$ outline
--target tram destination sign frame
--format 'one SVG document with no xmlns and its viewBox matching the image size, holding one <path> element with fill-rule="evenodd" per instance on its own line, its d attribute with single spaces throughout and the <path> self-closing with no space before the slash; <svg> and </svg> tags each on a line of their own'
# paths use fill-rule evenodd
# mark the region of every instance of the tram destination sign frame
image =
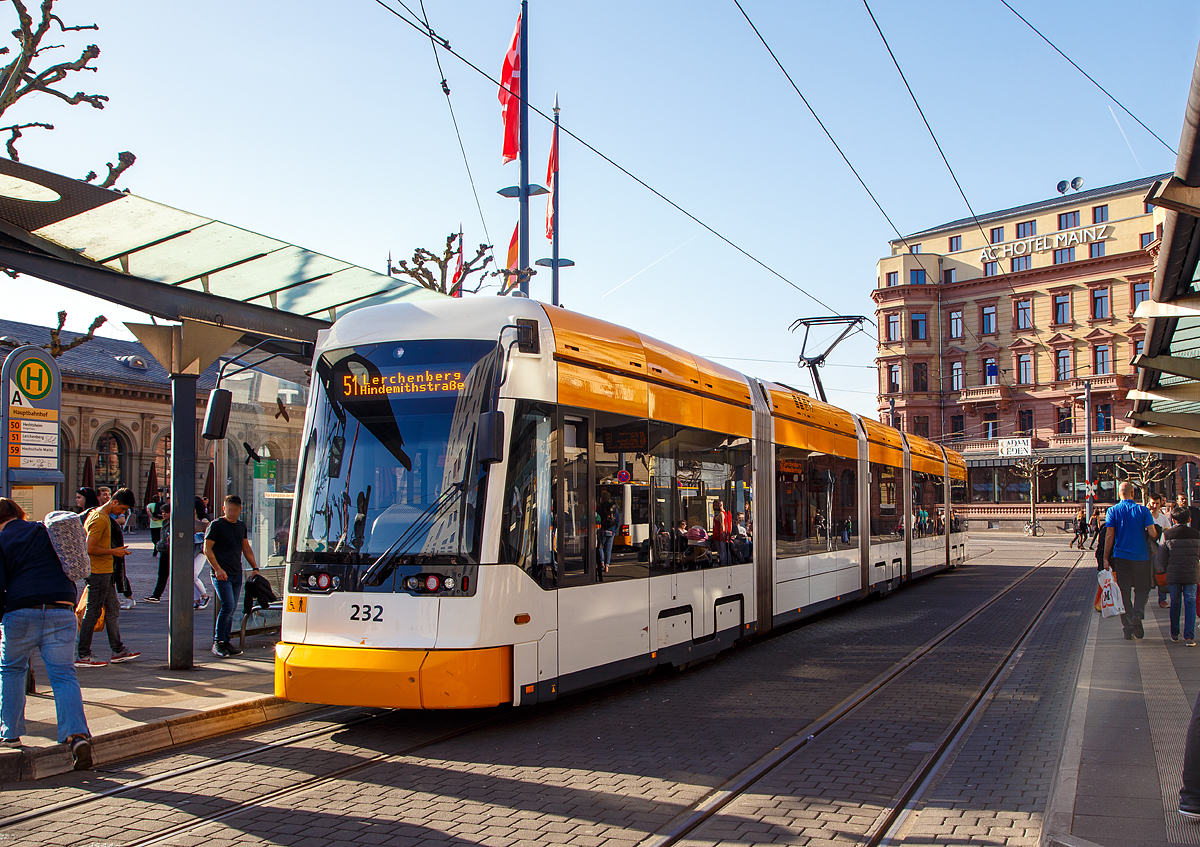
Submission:
<svg viewBox="0 0 1200 847">
<path fill-rule="evenodd" d="M 4 434 L 6 460 L 1 478 L 3 495 L 16 500 L 32 519 L 39 520 L 61 500 L 59 488 L 66 481 L 60 465 L 61 373 L 55 359 L 43 348 L 27 345 L 13 350 L 5 359 L 0 372 L 0 384 L 5 392 L 0 408 L 0 425 Z"/>
</svg>

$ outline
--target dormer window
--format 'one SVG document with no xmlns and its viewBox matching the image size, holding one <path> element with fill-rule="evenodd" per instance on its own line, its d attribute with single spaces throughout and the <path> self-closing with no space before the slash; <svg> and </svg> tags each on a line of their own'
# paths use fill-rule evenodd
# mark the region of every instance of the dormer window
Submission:
<svg viewBox="0 0 1200 847">
<path fill-rule="evenodd" d="M 116 360 L 130 368 L 140 370 L 148 370 L 147 365 L 144 359 L 139 356 L 132 355 L 130 356 L 122 356 L 116 357 Z"/>
</svg>

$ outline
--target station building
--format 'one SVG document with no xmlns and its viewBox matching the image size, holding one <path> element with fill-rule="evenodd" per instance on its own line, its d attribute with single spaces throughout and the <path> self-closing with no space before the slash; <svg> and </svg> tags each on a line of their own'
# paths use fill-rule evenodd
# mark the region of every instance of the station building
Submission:
<svg viewBox="0 0 1200 847">
<path fill-rule="evenodd" d="M 1094 477 L 1100 480 L 1098 502 L 1113 502 L 1121 472 L 1115 463 L 1126 458 L 1124 419 L 1133 406 L 1126 396 L 1134 381 L 1133 357 L 1142 352 L 1147 327 L 1133 318 L 1136 305 L 1149 298 L 1165 213 L 1144 202 L 1154 177 L 1094 189 L 1068 192 L 1051 199 L 950 222 L 889 242 L 889 254 L 878 262 L 874 294 L 878 328 L 879 420 L 955 448 L 967 459 L 969 478 L 963 513 L 983 528 L 1024 520 L 1028 514 L 1029 482 L 1012 472 L 1014 459 L 999 456 L 998 438 L 1027 437 L 1053 471 L 1037 483 L 1045 517 L 1066 519 L 1084 499 L 1085 382 L 1090 382 Z M 1163 456 L 1172 463 L 1184 457 Z"/>
</svg>

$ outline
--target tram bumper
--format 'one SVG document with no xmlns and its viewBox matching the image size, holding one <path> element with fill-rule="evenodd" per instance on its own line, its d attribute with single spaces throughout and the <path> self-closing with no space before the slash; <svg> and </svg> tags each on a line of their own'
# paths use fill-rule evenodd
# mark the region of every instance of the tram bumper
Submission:
<svg viewBox="0 0 1200 847">
<path fill-rule="evenodd" d="M 417 650 L 340 647 L 279 643 L 276 647 L 274 687 L 276 696 L 283 700 L 323 704 L 409 709 L 447 709 L 486 708 L 512 702 L 512 648 L 508 646 L 469 650 Z"/>
</svg>

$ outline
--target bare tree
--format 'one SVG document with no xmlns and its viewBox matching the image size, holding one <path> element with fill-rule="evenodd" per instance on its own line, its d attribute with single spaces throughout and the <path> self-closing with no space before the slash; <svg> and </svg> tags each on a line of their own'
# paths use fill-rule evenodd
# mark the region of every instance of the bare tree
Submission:
<svg viewBox="0 0 1200 847">
<path fill-rule="evenodd" d="M 1129 460 L 1124 460 L 1117 463 L 1127 480 L 1139 488 L 1143 496 L 1148 496 L 1150 487 L 1153 483 L 1165 480 L 1174 474 L 1174 469 L 1165 463 L 1158 460 L 1148 453 L 1139 452 L 1134 454 Z"/>
<path fill-rule="evenodd" d="M 61 333 L 66 321 L 67 311 L 58 311 L 58 327 L 51 329 L 51 340 L 49 344 L 37 345 L 49 352 L 51 356 L 57 358 L 69 351 L 93 339 L 96 330 L 106 322 L 106 317 L 100 315 L 94 319 L 85 334 L 79 336 L 63 345 L 61 338 Z M 14 349 L 23 346 L 27 346 L 32 343 L 0 337 L 0 347 Z"/>
<path fill-rule="evenodd" d="M 1040 479 L 1048 477 L 1054 473 L 1053 468 L 1043 468 L 1045 461 L 1044 457 L 1035 456 L 1031 457 L 1018 459 L 1013 463 L 1012 472 L 1019 477 L 1030 481 L 1030 524 L 1034 524 L 1036 520 L 1037 483 Z"/>
<path fill-rule="evenodd" d="M 35 68 L 49 51 L 67 49 L 65 44 L 44 44 L 44 40 L 55 25 L 59 34 L 98 29 L 98 24 L 67 25 L 52 9 L 56 0 L 42 0 L 36 19 L 22 0 L 9 0 L 18 16 L 18 28 L 11 32 L 18 45 L 16 54 L 8 47 L 0 47 L 0 55 L 13 55 L 12 59 L 0 72 L 0 117 L 26 96 L 39 93 L 51 95 L 70 105 L 86 104 L 101 110 L 110 98 L 101 94 L 89 94 L 81 91 L 70 94 L 58 86 L 78 72 L 99 70 L 93 64 L 101 52 L 95 43 L 85 46 L 76 58 Z M 53 124 L 42 122 L 26 122 L 0 127 L 0 132 L 10 133 L 6 145 L 9 157 L 14 161 L 19 161 L 16 143 L 26 128 L 54 129 Z M 117 166 L 109 165 L 109 177 L 100 187 L 111 188 L 117 179 L 136 160 L 132 153 L 124 152 L 119 155 Z M 93 171 L 87 182 L 97 177 Z"/>
<path fill-rule="evenodd" d="M 452 296 L 456 289 L 460 293 L 478 293 L 483 286 L 484 271 L 493 258 L 490 254 L 491 245 L 480 244 L 474 257 L 469 261 L 464 260 L 461 275 L 458 281 L 452 285 L 451 267 L 462 248 L 462 237 L 460 233 L 450 233 L 440 256 L 423 247 L 416 248 L 410 260 L 401 259 L 393 266 L 389 258 L 389 273 L 407 277 L 428 289 Z M 477 285 L 473 288 L 467 287 L 468 278 L 474 274 L 481 274 Z"/>
</svg>

